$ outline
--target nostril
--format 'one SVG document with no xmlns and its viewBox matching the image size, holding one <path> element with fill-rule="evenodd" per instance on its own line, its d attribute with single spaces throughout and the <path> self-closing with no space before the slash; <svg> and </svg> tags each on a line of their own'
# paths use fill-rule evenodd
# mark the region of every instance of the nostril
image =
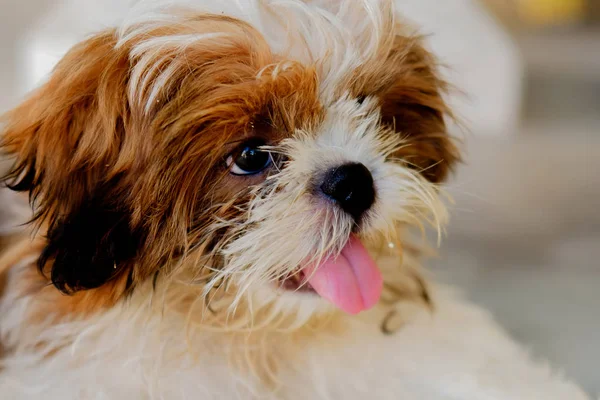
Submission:
<svg viewBox="0 0 600 400">
<path fill-rule="evenodd" d="M 321 192 L 336 202 L 342 209 L 350 214 L 357 220 L 371 207 L 375 199 L 375 194 L 373 178 L 368 168 L 360 163 L 349 163 L 333 169 L 327 173 L 321 186 Z"/>
</svg>

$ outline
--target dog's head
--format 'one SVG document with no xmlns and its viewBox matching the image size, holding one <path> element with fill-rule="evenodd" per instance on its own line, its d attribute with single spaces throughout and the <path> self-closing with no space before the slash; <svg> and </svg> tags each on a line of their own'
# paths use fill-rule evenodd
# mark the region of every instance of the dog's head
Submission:
<svg viewBox="0 0 600 400">
<path fill-rule="evenodd" d="M 438 77 L 434 60 L 415 37 L 403 33 L 390 0 L 343 0 L 323 8 L 316 2 L 293 0 L 285 2 L 249 2 L 246 6 L 213 5 L 213 13 L 173 10 L 156 12 L 126 22 L 121 29 L 105 31 L 76 46 L 58 64 L 48 81 L 24 103 L 5 117 L 3 148 L 17 159 L 8 181 L 14 190 L 30 191 L 37 219 L 47 230 L 47 244 L 38 265 L 60 291 L 74 293 L 112 285 L 119 288 L 116 299 L 156 276 L 185 276 L 191 284 L 203 285 L 205 294 L 227 281 L 235 292 L 234 303 L 250 293 L 314 290 L 348 312 L 358 312 L 375 304 L 381 291 L 381 278 L 363 243 L 379 239 L 394 240 L 399 226 L 427 221 L 440 225 L 445 215 L 437 188 L 459 156 L 444 125 L 448 110 L 442 96 L 446 86 Z"/>
</svg>

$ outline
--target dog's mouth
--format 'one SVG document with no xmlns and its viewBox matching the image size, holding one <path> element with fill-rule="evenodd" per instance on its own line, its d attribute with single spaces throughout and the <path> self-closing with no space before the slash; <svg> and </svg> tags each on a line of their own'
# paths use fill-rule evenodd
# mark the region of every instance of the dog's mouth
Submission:
<svg viewBox="0 0 600 400">
<path fill-rule="evenodd" d="M 347 313 L 356 314 L 371 308 L 377 304 L 381 295 L 383 284 L 382 276 L 374 261 L 371 257 L 362 243 L 356 236 L 352 236 L 337 257 L 329 257 L 317 263 L 309 264 L 299 272 L 281 282 L 281 287 L 286 290 L 301 292 L 316 293 L 329 301 Z"/>
<path fill-rule="evenodd" d="M 280 287 L 285 290 L 290 291 L 304 293 L 311 293 L 316 294 L 316 291 L 314 289 L 306 279 L 303 273 L 298 273 L 288 278 L 280 280 Z"/>
</svg>

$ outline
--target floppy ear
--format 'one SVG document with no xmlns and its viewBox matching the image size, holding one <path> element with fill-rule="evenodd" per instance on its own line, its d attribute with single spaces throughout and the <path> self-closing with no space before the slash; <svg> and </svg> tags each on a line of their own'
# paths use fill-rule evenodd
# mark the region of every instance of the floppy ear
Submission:
<svg viewBox="0 0 600 400">
<path fill-rule="evenodd" d="M 50 277 L 55 286 L 65 293 L 94 288 L 131 270 L 142 235 L 131 226 L 123 180 L 118 157 L 130 119 L 125 90 L 129 66 L 127 53 L 115 49 L 115 32 L 106 31 L 73 48 L 56 67 L 48 82 L 31 95 L 23 104 L 2 117 L 4 124 L 1 149 L 15 159 L 15 164 L 4 180 L 12 190 L 29 192 L 36 221 L 47 230 L 47 245 L 39 260 L 39 269 Z"/>
<path fill-rule="evenodd" d="M 445 118 L 453 116 L 442 96 L 447 89 L 445 82 L 438 76 L 435 58 L 421 46 L 419 38 L 396 36 L 387 64 L 391 66 L 393 81 L 380 92 L 383 122 L 388 124 L 406 138 L 408 145 L 403 147 L 395 156 L 405 160 L 418 169 L 429 180 L 435 183 L 443 181 L 460 157 L 456 147 L 448 133 Z"/>
</svg>

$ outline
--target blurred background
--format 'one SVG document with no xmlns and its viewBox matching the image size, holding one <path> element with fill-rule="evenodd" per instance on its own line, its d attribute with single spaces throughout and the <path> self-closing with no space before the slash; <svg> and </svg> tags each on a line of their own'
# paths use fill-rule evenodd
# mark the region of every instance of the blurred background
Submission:
<svg viewBox="0 0 600 400">
<path fill-rule="evenodd" d="M 527 346 L 535 357 L 564 368 L 564 373 L 577 381 L 593 395 L 600 393 L 600 311 L 600 77 L 600 0 L 397 0 L 400 10 L 429 35 L 429 44 L 446 66 L 447 77 L 460 91 L 449 99 L 468 129 L 452 128 L 464 140 L 465 160 L 448 187 L 455 200 L 450 227 L 439 258 L 432 262 L 432 272 L 438 279 L 458 285 L 470 298 L 488 308 L 515 338 Z M 0 0 L 0 112 L 7 109 L 44 78 L 64 52 L 87 33 L 114 24 L 125 11 L 127 0 Z M 7 218 L 9 205 L 0 198 L 0 218 Z"/>
<path fill-rule="evenodd" d="M 516 129 L 486 136 L 483 131 L 472 130 L 466 141 L 466 164 L 459 170 L 449 188 L 456 201 L 448 235 L 434 269 L 439 278 L 460 285 L 473 300 L 487 307 L 515 338 L 529 347 L 534 356 L 564 367 L 564 372 L 579 382 L 592 396 L 600 394 L 600 241 L 600 0 L 485 0 L 482 4 L 506 33 L 517 50 L 522 67 L 521 94 Z M 487 132 L 500 132 L 494 127 Z"/>
</svg>

